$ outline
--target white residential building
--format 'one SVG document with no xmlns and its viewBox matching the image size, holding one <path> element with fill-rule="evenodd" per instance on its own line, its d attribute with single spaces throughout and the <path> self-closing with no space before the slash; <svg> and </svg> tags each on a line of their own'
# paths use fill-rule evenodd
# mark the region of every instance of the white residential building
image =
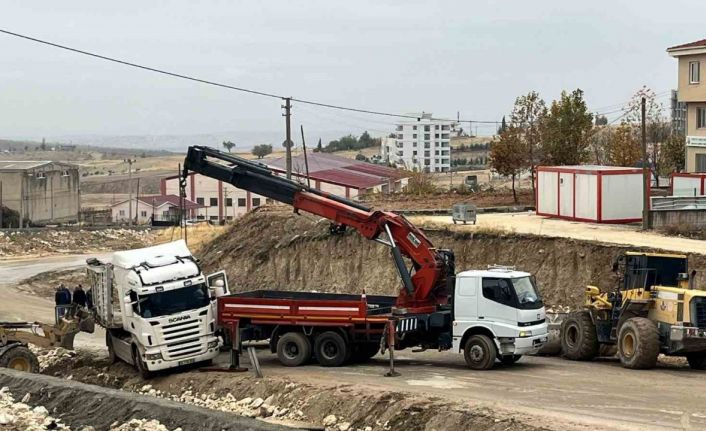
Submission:
<svg viewBox="0 0 706 431">
<path fill-rule="evenodd" d="M 423 113 L 419 114 L 409 114 L 418 118 L 397 122 L 395 134 L 396 134 L 394 151 L 390 156 L 390 162 L 410 170 L 415 169 L 431 172 L 449 172 L 451 159 L 450 137 L 456 122 L 432 119 L 432 113 Z"/>
</svg>

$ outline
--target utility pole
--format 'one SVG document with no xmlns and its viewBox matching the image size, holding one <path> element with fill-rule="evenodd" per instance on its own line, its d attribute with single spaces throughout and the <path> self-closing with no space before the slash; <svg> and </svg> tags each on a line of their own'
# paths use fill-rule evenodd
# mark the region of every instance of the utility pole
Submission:
<svg viewBox="0 0 706 431">
<path fill-rule="evenodd" d="M 140 185 L 140 179 L 138 176 L 137 181 L 136 194 L 136 198 L 135 221 L 137 224 L 139 211 Z"/>
<path fill-rule="evenodd" d="M 649 205 L 649 194 L 650 168 L 648 163 L 647 154 L 646 123 L 646 97 L 641 97 L 641 129 L 642 151 L 643 179 L 643 203 L 642 226 L 644 230 L 649 229 L 651 224 L 649 218 L 650 218 Z"/>
<path fill-rule="evenodd" d="M 291 97 L 284 98 L 285 104 L 281 107 L 285 109 L 285 113 L 284 113 L 286 124 L 286 137 L 285 141 L 286 157 L 286 178 L 291 180 L 292 163 L 291 148 L 292 144 L 291 137 Z"/>
<path fill-rule="evenodd" d="M 134 160 L 129 158 L 124 160 L 125 163 L 128 163 L 129 167 L 129 174 L 128 172 L 129 177 L 128 181 L 129 201 L 129 211 L 128 213 L 129 225 L 132 225 L 132 184 L 131 180 L 132 176 L 132 164 L 137 160 Z"/>
<path fill-rule="evenodd" d="M 2 198 L 3 198 L 2 193 L 2 183 L 0 180 L 0 229 L 4 228 L 3 227 L 3 214 L 4 214 Z"/>
</svg>

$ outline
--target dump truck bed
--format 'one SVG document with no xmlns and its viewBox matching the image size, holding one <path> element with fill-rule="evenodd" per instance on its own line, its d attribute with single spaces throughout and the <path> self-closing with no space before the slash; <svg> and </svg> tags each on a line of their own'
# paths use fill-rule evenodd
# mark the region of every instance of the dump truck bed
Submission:
<svg viewBox="0 0 706 431">
<path fill-rule="evenodd" d="M 221 325 L 238 320 L 248 319 L 253 323 L 290 324 L 299 325 L 303 324 L 315 326 L 348 325 L 370 322 L 383 322 L 388 319 L 396 298 L 392 296 L 336 294 L 328 293 L 281 291 L 269 290 L 258 290 L 222 296 L 218 300 L 218 318 Z"/>
</svg>

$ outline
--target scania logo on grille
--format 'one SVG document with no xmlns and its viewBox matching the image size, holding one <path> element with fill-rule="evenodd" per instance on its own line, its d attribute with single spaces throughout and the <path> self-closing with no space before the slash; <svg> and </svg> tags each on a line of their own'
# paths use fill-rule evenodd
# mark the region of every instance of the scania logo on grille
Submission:
<svg viewBox="0 0 706 431">
<path fill-rule="evenodd" d="M 181 316 L 168 319 L 168 323 L 172 323 L 177 322 L 184 320 L 187 320 L 191 317 L 187 315 L 184 316 Z"/>
</svg>

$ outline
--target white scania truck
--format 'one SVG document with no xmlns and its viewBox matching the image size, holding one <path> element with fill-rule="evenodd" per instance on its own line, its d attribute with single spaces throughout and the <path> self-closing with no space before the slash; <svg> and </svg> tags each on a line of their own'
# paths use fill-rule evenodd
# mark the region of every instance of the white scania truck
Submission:
<svg viewBox="0 0 706 431">
<path fill-rule="evenodd" d="M 152 372 L 199 362 L 211 361 L 219 352 L 219 340 L 216 336 L 216 298 L 228 292 L 226 276 L 223 271 L 207 276 L 203 274 L 198 262 L 191 254 L 184 241 L 176 241 L 156 246 L 114 253 L 111 263 L 105 263 L 93 258 L 87 260 L 87 271 L 94 301 L 96 321 L 106 329 L 106 341 L 111 361 L 122 360 L 135 366 L 146 379 Z"/>
</svg>

